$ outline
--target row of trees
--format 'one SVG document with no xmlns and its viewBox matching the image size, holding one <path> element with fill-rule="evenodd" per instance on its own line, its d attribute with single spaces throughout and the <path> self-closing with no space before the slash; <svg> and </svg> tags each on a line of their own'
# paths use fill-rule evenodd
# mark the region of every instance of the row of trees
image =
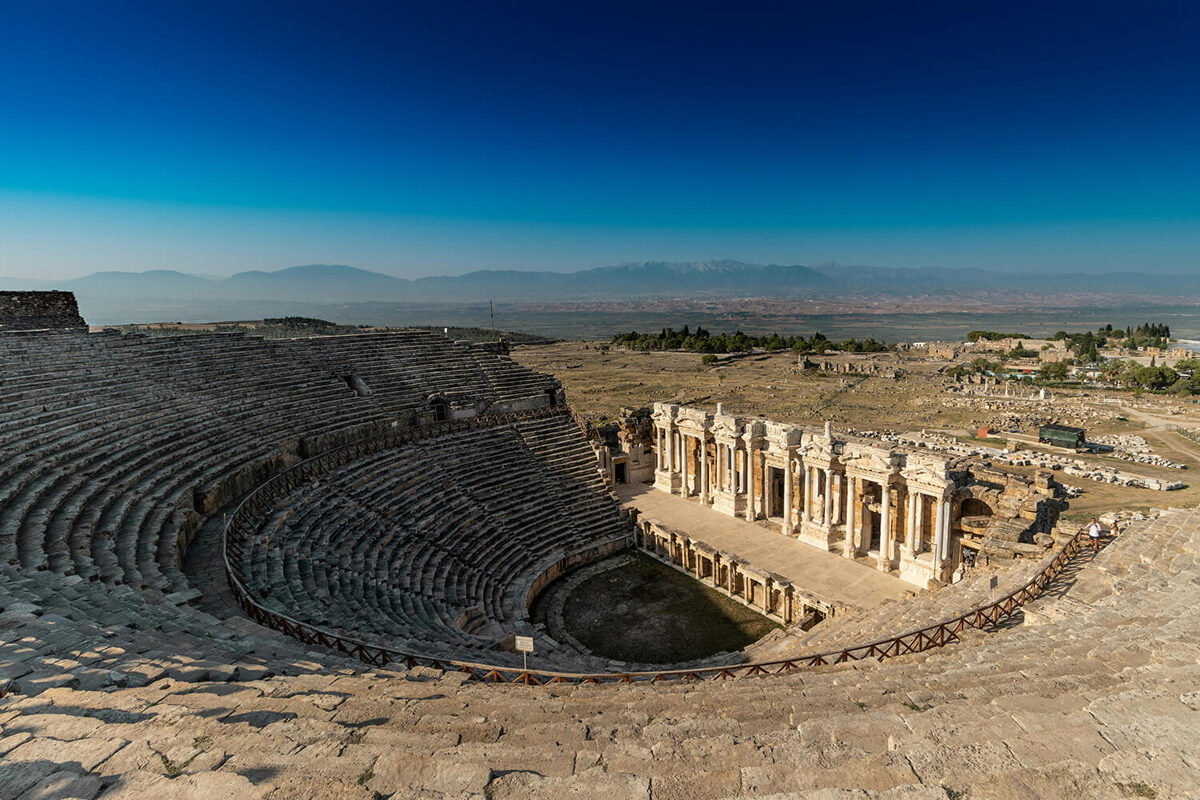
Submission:
<svg viewBox="0 0 1200 800">
<path fill-rule="evenodd" d="M 732 334 L 723 333 L 714 334 L 699 326 L 693 331 L 685 324 L 682 329 L 677 331 L 670 327 L 664 328 L 659 333 L 641 333 L 634 331 L 614 335 L 611 344 L 639 350 L 680 350 L 712 354 L 747 352 L 757 349 L 776 352 L 789 349 L 797 353 L 822 352 L 828 350 L 839 350 L 849 352 L 881 352 L 889 350 L 889 346 L 872 338 L 861 340 L 853 338 L 834 343 L 818 331 L 810 337 L 799 335 L 787 337 L 776 334 L 761 337 L 746 334 L 739 330 Z"/>
<path fill-rule="evenodd" d="M 972 330 L 967 335 L 967 340 L 973 343 L 980 340 L 995 341 L 1006 339 L 1028 339 L 1032 338 L 1026 334 L 1020 333 L 1005 333 L 992 331 L 978 330 Z"/>
<path fill-rule="evenodd" d="M 1124 329 L 1116 328 L 1109 324 L 1099 328 L 1095 334 L 1090 332 L 1078 333 L 1071 333 L 1061 330 L 1056 332 L 1051 338 L 1055 340 L 1069 340 L 1068 348 L 1077 353 L 1084 351 L 1093 343 L 1099 348 L 1110 344 L 1124 349 L 1135 350 L 1142 347 L 1166 347 L 1170 338 L 1170 327 L 1163 323 L 1144 323 L 1136 327 L 1128 326 Z"/>
<path fill-rule="evenodd" d="M 987 358 L 980 356 L 965 364 L 957 364 L 947 369 L 944 373 L 952 377 L 962 377 L 975 374 L 990 375 L 994 375 L 1003 366 L 1002 362 L 996 361 L 989 361 Z"/>
</svg>

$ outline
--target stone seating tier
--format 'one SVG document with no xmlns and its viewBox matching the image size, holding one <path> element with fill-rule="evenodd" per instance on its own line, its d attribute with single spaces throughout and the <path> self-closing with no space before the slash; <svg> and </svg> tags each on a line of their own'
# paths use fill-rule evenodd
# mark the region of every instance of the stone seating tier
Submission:
<svg viewBox="0 0 1200 800">
<path fill-rule="evenodd" d="M 511 661 L 511 655 L 495 652 L 497 638 L 530 628 L 525 603 L 533 566 L 556 554 L 566 554 L 627 535 L 596 468 L 575 469 L 573 461 L 592 459 L 591 449 L 570 417 L 561 415 L 423 440 L 352 462 L 276 500 L 270 513 L 263 515 L 252 546 L 242 554 L 241 568 L 251 590 L 270 607 L 299 620 L 400 649 L 400 641 L 426 655 L 476 661 Z M 576 657 L 563 668 L 582 669 L 590 662 Z"/>
<path fill-rule="evenodd" d="M 61 578 L 51 583 L 60 595 L 38 608 L 45 575 L 8 571 L 0 585 L 0 656 L 17 690 L 0 700 L 0 784 L 15 797 L 43 783 L 42 796 L 65 781 L 77 782 L 58 796 L 113 799 L 154 796 L 311 797 L 432 796 L 545 799 L 571 795 L 631 800 L 778 796 L 806 800 L 851 796 L 868 800 L 915 800 L 1088 797 L 1100 800 L 1194 796 L 1200 676 L 1195 638 L 1200 602 L 1200 517 L 1189 509 L 1132 525 L 1094 559 L 1085 552 L 1062 579 L 1003 630 L 974 634 L 947 648 L 877 662 L 862 661 L 789 674 L 720 682 L 538 687 L 463 684 L 463 673 L 383 671 L 277 652 L 273 677 L 255 670 L 257 654 L 235 655 L 241 638 L 204 642 L 198 658 L 178 656 L 189 643 L 172 646 L 153 630 L 125 626 L 119 608 L 88 610 L 102 625 L 68 619 L 80 598 L 64 595 Z M 101 591 L 97 604 L 141 597 L 141 593 L 83 583 Z M 12 603 L 12 585 L 30 600 Z"/>
<path fill-rule="evenodd" d="M 136 589 L 153 603 L 166 596 L 196 595 L 178 566 L 184 547 L 204 519 L 269 476 L 307 456 L 430 413 L 429 396 L 455 393 L 457 380 L 478 405 L 496 410 L 510 403 L 531 407 L 547 403 L 554 381 L 508 362 L 493 368 L 488 362 L 505 359 L 422 332 L 340 338 L 319 363 L 305 356 L 302 342 L 271 342 L 242 334 L 157 337 L 76 331 L 0 332 L 0 524 L 0 562 L 29 576 L 54 575 Z M 385 382 L 363 397 L 343 379 L 356 369 L 338 358 L 355 359 L 360 351 L 404 378 L 392 393 Z"/>
</svg>

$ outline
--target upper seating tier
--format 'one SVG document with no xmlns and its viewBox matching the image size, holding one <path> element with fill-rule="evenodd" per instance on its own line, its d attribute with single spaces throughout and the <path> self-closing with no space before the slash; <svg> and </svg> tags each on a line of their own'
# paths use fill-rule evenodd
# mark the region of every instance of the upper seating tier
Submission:
<svg viewBox="0 0 1200 800">
<path fill-rule="evenodd" d="M 165 605 L 168 613 L 198 593 L 180 570 L 182 556 L 197 530 L 231 502 L 293 464 L 337 446 L 409 425 L 486 413 L 554 407 L 563 400 L 556 380 L 519 366 L 500 355 L 421 330 L 273 342 L 239 332 L 159 337 L 78 330 L 0 331 L 0 564 L 34 579 L 25 591 L 41 591 L 59 581 L 129 587 L 135 602 Z M 370 552 L 373 568 L 386 575 L 397 551 Z M 479 590 L 473 587 L 452 587 L 458 593 Z"/>
</svg>

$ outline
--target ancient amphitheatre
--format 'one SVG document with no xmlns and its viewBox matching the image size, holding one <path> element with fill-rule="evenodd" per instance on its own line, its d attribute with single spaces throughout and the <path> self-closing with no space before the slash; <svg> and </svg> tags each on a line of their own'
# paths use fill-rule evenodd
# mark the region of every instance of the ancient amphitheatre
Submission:
<svg viewBox="0 0 1200 800">
<path fill-rule="evenodd" d="M 87 330 L 69 294 L 5 294 L 0 339 L 4 368 L 0 612 L 0 797 L 514 797 L 715 798 L 747 796 L 933 798 L 1195 796 L 1200 653 L 1196 645 L 1199 525 L 1190 488 L 1168 494 L 1080 480 L 1068 507 L 1053 469 L 981 457 L 956 430 L 1059 402 L 1057 416 L 1083 415 L 1097 433 L 1140 432 L 1194 467 L 1196 450 L 1155 423 L 1178 410 L 1149 399 L 1115 411 L 1099 398 L 1032 399 L 950 384 L 930 364 L 904 362 L 905 377 L 804 370 L 787 354 L 700 364 L 697 355 L 617 353 L 578 343 L 519 349 L 454 342 L 423 330 L 271 341 L 243 333 L 156 337 Z M 773 623 L 771 633 L 741 649 L 674 663 L 617 660 L 585 647 L 562 611 L 589 571 L 637 552 Z M 1080 549 L 1079 515 L 1152 506 L 1096 555 Z M 513 636 L 535 640 L 528 669 Z M 618 420 L 609 439 L 588 421 Z"/>
</svg>

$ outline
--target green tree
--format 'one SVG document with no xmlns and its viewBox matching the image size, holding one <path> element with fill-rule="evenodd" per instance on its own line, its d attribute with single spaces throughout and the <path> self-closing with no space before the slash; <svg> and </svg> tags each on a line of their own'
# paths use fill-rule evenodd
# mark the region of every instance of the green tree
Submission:
<svg viewBox="0 0 1200 800">
<path fill-rule="evenodd" d="M 1049 381 L 1060 381 L 1064 380 L 1068 377 L 1069 371 L 1068 365 L 1062 361 L 1045 363 L 1039 370 L 1038 376 L 1040 380 Z"/>
</svg>

